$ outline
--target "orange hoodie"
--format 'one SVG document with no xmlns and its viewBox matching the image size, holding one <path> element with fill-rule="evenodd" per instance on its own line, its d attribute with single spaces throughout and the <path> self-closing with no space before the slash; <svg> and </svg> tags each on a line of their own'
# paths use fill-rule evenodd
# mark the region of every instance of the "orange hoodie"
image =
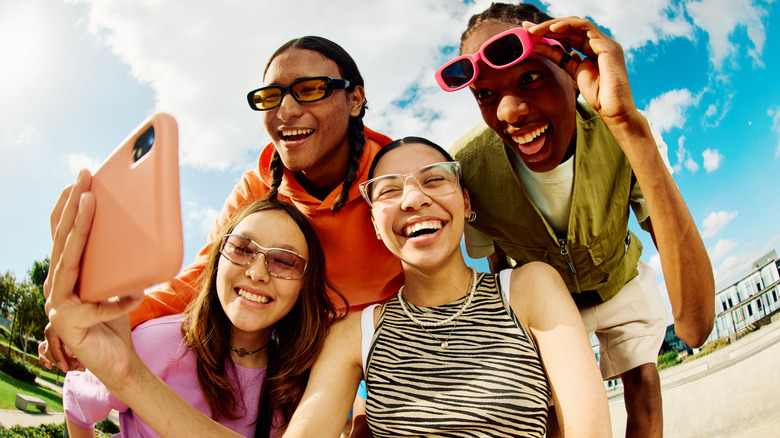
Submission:
<svg viewBox="0 0 780 438">
<path fill-rule="evenodd" d="M 327 276 L 349 301 L 351 311 L 358 310 L 376 302 L 383 301 L 395 293 L 403 283 L 403 274 L 400 262 L 377 238 L 370 219 L 369 207 L 361 197 L 358 186 L 362 182 L 367 180 L 368 168 L 378 150 L 391 141 L 388 137 L 365 128 L 367 140 L 359 164 L 357 176 L 350 189 L 347 203 L 335 215 L 331 213 L 331 208 L 341 190 L 340 185 L 322 201 L 308 194 L 295 178 L 293 172 L 285 168 L 278 198 L 293 204 L 308 218 L 319 238 L 325 255 Z M 147 294 L 142 304 L 129 315 L 133 327 L 147 320 L 168 314 L 181 313 L 198 292 L 197 280 L 204 268 L 209 249 L 221 229 L 231 216 L 248 204 L 265 196 L 272 180 L 268 168 L 273 151 L 273 144 L 268 144 L 261 153 L 258 167 L 245 173 L 226 201 L 208 236 L 207 244 L 197 254 L 193 263 L 183 269 L 175 279 L 157 286 Z M 341 300 L 333 300 L 338 305 Z"/>
</svg>

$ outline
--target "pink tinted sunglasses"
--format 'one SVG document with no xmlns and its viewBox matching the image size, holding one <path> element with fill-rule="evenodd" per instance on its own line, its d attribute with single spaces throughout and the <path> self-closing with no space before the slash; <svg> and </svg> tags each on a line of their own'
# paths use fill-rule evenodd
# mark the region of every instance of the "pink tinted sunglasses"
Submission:
<svg viewBox="0 0 780 438">
<path fill-rule="evenodd" d="M 558 41 L 529 34 L 523 27 L 517 27 L 495 35 L 484 43 L 476 53 L 461 55 L 446 63 L 436 71 L 435 76 L 437 82 L 443 90 L 450 92 L 458 90 L 470 85 L 477 77 L 479 73 L 478 61 L 482 60 L 493 69 L 506 69 L 519 63 L 531 53 L 535 43 L 541 42 L 546 44 L 563 48 L 562 44 Z"/>
</svg>

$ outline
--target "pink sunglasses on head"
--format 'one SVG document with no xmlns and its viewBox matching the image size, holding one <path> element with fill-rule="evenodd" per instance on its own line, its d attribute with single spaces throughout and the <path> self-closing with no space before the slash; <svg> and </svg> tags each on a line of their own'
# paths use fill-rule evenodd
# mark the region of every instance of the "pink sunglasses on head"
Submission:
<svg viewBox="0 0 780 438">
<path fill-rule="evenodd" d="M 481 60 L 494 69 L 504 69 L 515 65 L 527 57 L 532 51 L 534 44 L 539 42 L 563 48 L 562 44 L 555 40 L 529 34 L 525 28 L 517 27 L 495 35 L 484 43 L 476 53 L 458 56 L 445 64 L 436 71 L 435 76 L 437 82 L 443 90 L 450 92 L 461 89 L 473 83 L 479 73 L 478 61 Z"/>
</svg>

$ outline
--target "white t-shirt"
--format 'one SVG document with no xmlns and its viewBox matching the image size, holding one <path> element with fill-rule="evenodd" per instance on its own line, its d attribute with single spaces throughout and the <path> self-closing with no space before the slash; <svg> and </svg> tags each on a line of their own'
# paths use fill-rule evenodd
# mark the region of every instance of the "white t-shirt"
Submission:
<svg viewBox="0 0 780 438">
<path fill-rule="evenodd" d="M 514 170 L 523 184 L 530 198 L 558 236 L 563 238 L 567 235 L 569 214 L 572 196 L 574 177 L 574 155 L 555 168 L 547 172 L 537 172 L 531 171 L 517 154 L 510 154 Z M 467 251 L 468 255 L 473 258 L 483 258 L 495 252 L 493 241 L 489 236 L 473 228 L 467 224 L 464 231 Z M 649 216 L 645 202 L 639 184 L 634 184 L 630 197 L 632 208 L 639 223 L 643 223 Z M 668 158 L 668 148 L 660 133 L 654 129 L 652 122 L 648 119 L 651 132 L 655 140 L 660 154 L 670 174 L 674 174 Z M 488 127 L 481 121 L 482 128 L 478 125 L 473 131 Z"/>
</svg>

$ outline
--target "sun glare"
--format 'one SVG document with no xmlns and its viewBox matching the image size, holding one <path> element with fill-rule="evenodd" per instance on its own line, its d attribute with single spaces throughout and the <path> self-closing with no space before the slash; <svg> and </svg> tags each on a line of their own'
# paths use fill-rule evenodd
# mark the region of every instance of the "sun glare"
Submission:
<svg viewBox="0 0 780 438">
<path fill-rule="evenodd" d="M 3 12 L 0 18 L 0 62 L 0 88 L 3 96 L 26 93 L 32 87 L 41 86 L 40 82 L 46 77 L 45 69 L 50 60 L 56 56 L 55 40 L 52 36 L 52 24 L 45 9 L 33 2 L 12 2 Z"/>
</svg>

